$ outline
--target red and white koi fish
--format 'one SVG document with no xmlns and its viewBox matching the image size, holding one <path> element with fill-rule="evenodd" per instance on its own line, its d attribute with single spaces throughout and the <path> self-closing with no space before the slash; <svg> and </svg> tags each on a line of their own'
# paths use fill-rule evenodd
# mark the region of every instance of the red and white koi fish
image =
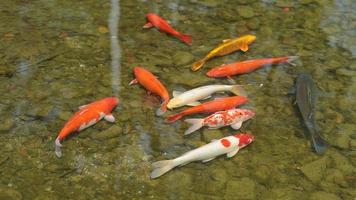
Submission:
<svg viewBox="0 0 356 200">
<path fill-rule="evenodd" d="M 118 98 L 114 97 L 109 97 L 94 102 L 89 104 L 85 105 L 79 107 L 79 111 L 74 114 L 67 122 L 62 129 L 59 134 L 55 141 L 55 152 L 57 157 L 61 157 L 62 153 L 61 152 L 61 146 L 62 148 L 61 142 L 71 133 L 76 131 L 79 132 L 84 129 L 93 125 L 99 121 L 103 118 L 107 121 L 112 122 L 116 121 L 111 112 L 117 105 L 119 102 Z"/>
<path fill-rule="evenodd" d="M 190 134 L 206 125 L 210 129 L 217 129 L 221 127 L 228 126 L 230 125 L 233 129 L 238 130 L 241 126 L 243 122 L 248 120 L 252 118 L 255 114 L 253 111 L 246 109 L 233 109 L 229 110 L 217 112 L 205 118 L 201 119 L 198 118 L 194 119 L 187 119 L 184 121 L 193 125 L 185 131 L 185 135 L 186 135 Z"/>
<path fill-rule="evenodd" d="M 208 113 L 213 113 L 219 111 L 228 110 L 236 107 L 247 102 L 248 98 L 244 96 L 234 96 L 232 97 L 221 98 L 211 101 L 207 102 L 191 108 L 189 108 L 179 113 L 169 116 L 166 121 L 169 123 L 175 122 L 184 116 L 192 114 L 203 113 L 210 114 Z"/>
<path fill-rule="evenodd" d="M 284 63 L 288 63 L 292 65 L 296 65 L 291 62 L 299 58 L 296 56 L 285 56 L 287 57 L 267 58 L 250 60 L 223 65 L 220 66 L 212 69 L 205 74 L 209 77 L 229 77 L 235 75 L 244 74 L 249 73 L 258 69 L 264 66 L 268 65 Z"/>
<path fill-rule="evenodd" d="M 153 13 L 147 13 L 146 16 L 148 22 L 142 27 L 145 28 L 150 28 L 154 26 L 155 27 L 160 31 L 164 32 L 173 36 L 179 39 L 189 45 L 193 44 L 192 43 L 192 39 L 191 36 L 183 34 L 177 31 L 170 26 L 167 21 L 162 18 L 159 16 Z"/>
<path fill-rule="evenodd" d="M 197 161 L 207 162 L 212 160 L 218 156 L 226 154 L 228 158 L 232 157 L 241 149 L 249 144 L 254 141 L 253 135 L 249 134 L 236 134 L 236 135 L 225 137 L 218 140 L 213 140 L 212 142 L 202 146 L 198 148 L 188 152 L 177 158 L 170 160 L 165 160 L 156 162 L 152 164 L 154 169 L 150 176 L 153 179 L 158 177 L 166 173 L 175 167 L 185 165 L 192 162 Z"/>
<path fill-rule="evenodd" d="M 163 115 L 166 112 L 168 103 L 170 98 L 168 93 L 166 89 L 163 85 L 152 73 L 145 69 L 141 67 L 138 66 L 133 69 L 136 78 L 135 79 L 131 81 L 129 85 L 140 83 L 144 88 L 148 90 L 148 91 L 160 96 L 163 100 L 163 103 L 162 103 L 160 108 L 156 111 L 156 115 L 161 116 L 159 115 Z"/>
</svg>

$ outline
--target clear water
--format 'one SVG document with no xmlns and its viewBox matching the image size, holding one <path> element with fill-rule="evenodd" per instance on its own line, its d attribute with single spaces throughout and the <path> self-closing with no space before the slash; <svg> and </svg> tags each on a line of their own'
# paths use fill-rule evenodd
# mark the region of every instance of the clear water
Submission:
<svg viewBox="0 0 356 200">
<path fill-rule="evenodd" d="M 351 0 L 304 0 L 298 1 L 276 0 L 241 0 L 237 1 L 191 0 L 147 1 L 143 0 L 101 1 L 38 0 L 34 1 L 2 0 L 0 8 L 0 96 L 0 199 L 284 199 L 355 199 L 356 167 L 356 127 L 355 122 L 356 61 L 356 2 Z M 229 84 L 228 80 L 207 78 L 204 74 L 209 69 L 220 64 L 249 59 L 280 56 L 295 55 L 300 57 L 296 67 L 285 65 L 270 66 L 250 74 L 233 77 L 237 83 L 245 84 L 251 102 L 246 107 L 254 109 L 258 115 L 243 126 L 242 131 L 252 132 L 256 138 L 255 142 L 241 151 L 232 159 L 220 157 L 206 164 L 194 163 L 178 168 L 155 180 L 150 180 L 151 163 L 158 160 L 174 158 L 213 139 L 237 133 L 229 127 L 218 130 L 204 129 L 188 137 L 182 135 L 188 125 L 181 120 L 173 124 L 164 124 L 164 118 L 153 116 L 159 102 L 138 86 L 127 86 L 132 77 L 132 67 L 139 65 L 144 66 L 158 76 L 170 92 L 215 83 Z M 325 155 L 319 156 L 312 152 L 309 141 L 304 135 L 305 129 L 293 104 L 293 98 L 286 94 L 300 72 L 306 72 L 312 75 L 318 87 L 317 121 L 320 132 L 332 145 Z M 114 125 L 103 121 L 65 141 L 62 158 L 56 158 L 54 152 L 54 140 L 68 118 L 82 105 L 104 97 L 117 95 L 122 102 L 114 112 L 116 120 Z M 190 71 L 191 64 L 202 57 L 224 39 L 236 37 L 248 33 L 256 35 L 257 39 L 247 53 L 238 52 L 209 61 L 202 70 L 194 73 Z M 154 12 L 167 19 L 177 30 L 193 36 L 193 46 L 188 46 L 176 39 L 154 29 L 142 30 L 146 12 Z M 166 115 L 179 111 L 175 109 Z"/>
</svg>

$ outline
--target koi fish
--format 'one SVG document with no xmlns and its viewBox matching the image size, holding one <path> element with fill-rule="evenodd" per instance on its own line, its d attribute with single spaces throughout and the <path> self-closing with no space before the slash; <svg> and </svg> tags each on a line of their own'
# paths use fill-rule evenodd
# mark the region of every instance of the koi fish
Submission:
<svg viewBox="0 0 356 200">
<path fill-rule="evenodd" d="M 231 97 L 221 98 L 201 104 L 197 106 L 190 108 L 187 109 L 179 113 L 169 116 L 166 121 L 169 123 L 175 122 L 184 116 L 192 114 L 202 113 L 206 113 L 207 114 L 217 112 L 217 111 L 228 110 L 236 107 L 247 102 L 248 98 L 244 96 L 233 96 L 235 97 Z"/>
<path fill-rule="evenodd" d="M 192 64 L 192 71 L 196 71 L 200 69 L 208 60 L 214 57 L 227 55 L 238 50 L 240 50 L 244 52 L 248 51 L 249 47 L 248 45 L 255 41 L 256 37 L 257 36 L 251 35 L 246 35 L 241 37 L 232 39 L 223 40 L 223 43 L 219 45 L 219 46 L 212 50 L 202 59 Z"/>
<path fill-rule="evenodd" d="M 150 92 L 151 92 L 159 96 L 163 99 L 163 103 L 162 103 L 160 108 L 156 111 L 156 115 L 160 116 L 164 114 L 166 112 L 168 103 L 170 98 L 168 93 L 166 89 L 162 83 L 157 79 L 157 77 L 147 70 L 141 67 L 138 66 L 133 69 L 136 78 L 131 81 L 129 85 L 139 83 L 146 89 Z"/>
<path fill-rule="evenodd" d="M 95 124 L 99 121 L 104 118 L 106 121 L 113 122 L 115 121 L 115 119 L 111 112 L 117 105 L 119 103 L 119 99 L 115 97 L 109 97 L 94 102 L 89 104 L 85 105 L 79 107 L 79 111 L 74 114 L 63 127 L 55 141 L 55 153 L 58 157 L 62 157 L 61 149 L 62 145 L 61 142 L 71 133 L 76 131 L 79 132 L 86 128 L 91 126 Z"/>
<path fill-rule="evenodd" d="M 233 129 L 237 130 L 241 127 L 243 122 L 248 120 L 252 118 L 255 114 L 253 111 L 246 109 L 233 109 L 229 110 L 217 112 L 207 117 L 202 119 L 196 118 L 191 119 L 187 119 L 184 121 L 193 125 L 185 131 L 185 135 L 191 134 L 192 133 L 197 130 L 198 130 L 204 126 L 208 126 L 210 130 L 211 129 L 218 129 L 218 128 L 231 125 Z"/>
<path fill-rule="evenodd" d="M 205 74 L 209 77 L 229 77 L 233 75 L 244 74 L 249 73 L 263 67 L 264 66 L 268 65 L 284 63 L 288 63 L 292 65 L 296 65 L 295 64 L 291 62 L 295 60 L 299 57 L 295 56 L 285 56 L 287 57 L 267 58 L 250 60 L 223 65 L 220 66 L 212 69 Z"/>
<path fill-rule="evenodd" d="M 162 18 L 159 16 L 153 13 L 149 13 L 145 15 L 148 21 L 143 27 L 144 28 L 152 28 L 153 26 L 155 27 L 160 31 L 164 32 L 173 36 L 186 43 L 186 44 L 190 45 L 192 44 L 192 40 L 191 36 L 183 34 L 177 31 L 170 26 L 167 21 Z"/>
<path fill-rule="evenodd" d="M 171 109 L 179 107 L 186 105 L 191 106 L 196 106 L 202 104 L 197 100 L 200 100 L 210 98 L 212 93 L 218 92 L 229 91 L 233 93 L 238 96 L 246 96 L 245 92 L 240 85 L 206 85 L 208 86 L 204 86 L 200 87 L 184 92 L 173 91 L 173 97 L 169 102 L 167 106 L 170 110 Z"/>
<path fill-rule="evenodd" d="M 202 161 L 203 163 L 208 162 L 221 155 L 226 154 L 228 158 L 230 158 L 237 154 L 238 151 L 254 141 L 254 136 L 250 134 L 235 134 L 235 135 L 222 138 L 218 140 L 214 140 L 207 144 L 186 153 L 181 156 L 171 160 L 164 160 L 152 163 L 154 169 L 150 176 L 152 179 L 157 178 L 161 176 L 176 167 L 185 165 L 195 161 Z"/>
</svg>

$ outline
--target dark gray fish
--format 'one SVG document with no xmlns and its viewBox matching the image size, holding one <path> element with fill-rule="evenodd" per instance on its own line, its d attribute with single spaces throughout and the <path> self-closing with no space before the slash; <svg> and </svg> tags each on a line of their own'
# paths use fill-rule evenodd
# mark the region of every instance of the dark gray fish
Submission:
<svg viewBox="0 0 356 200">
<path fill-rule="evenodd" d="M 296 103 L 299 109 L 305 124 L 307 128 L 315 150 L 317 154 L 323 154 L 326 150 L 329 145 L 320 135 L 316 129 L 315 111 L 316 109 L 316 88 L 312 78 L 309 74 L 301 74 L 297 77 L 295 90 L 296 94 Z"/>
</svg>

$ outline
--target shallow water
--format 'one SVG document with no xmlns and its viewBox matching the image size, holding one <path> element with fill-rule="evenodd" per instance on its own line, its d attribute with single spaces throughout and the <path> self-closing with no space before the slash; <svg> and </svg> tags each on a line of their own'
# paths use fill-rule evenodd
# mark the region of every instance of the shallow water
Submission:
<svg viewBox="0 0 356 200">
<path fill-rule="evenodd" d="M 0 80 L 2 97 L 0 101 L 0 199 L 222 199 L 356 199 L 355 185 L 356 173 L 356 127 L 355 123 L 356 58 L 356 3 L 351 0 L 304 0 L 298 1 L 276 0 L 203 1 L 193 0 L 147 1 L 143 0 L 121 1 L 69 1 L 39 0 L 35 1 L 3 0 L 0 9 Z M 174 158 L 211 140 L 229 135 L 237 132 L 228 127 L 218 130 L 204 129 L 187 137 L 183 137 L 183 131 L 189 126 L 181 120 L 173 124 L 164 124 L 164 118 L 154 116 L 158 103 L 155 98 L 148 96 L 140 86 L 127 86 L 133 77 L 132 68 L 138 65 L 144 66 L 160 78 L 170 92 L 215 83 L 229 84 L 228 80 L 207 78 L 204 74 L 209 69 L 220 64 L 257 58 L 283 56 L 296 55 L 300 57 L 296 62 L 297 66 L 281 65 L 267 67 L 250 74 L 234 77 L 235 82 L 245 85 L 251 102 L 244 107 L 256 110 L 256 117 L 243 125 L 242 131 L 252 132 L 256 138 L 255 142 L 230 159 L 223 156 L 205 164 L 193 163 L 174 170 L 156 180 L 150 180 L 151 163 L 158 160 Z M 320 132 L 332 145 L 324 156 L 319 156 L 313 153 L 308 139 L 304 138 L 305 129 L 291 97 L 286 94 L 300 72 L 306 72 L 312 75 L 318 87 L 317 121 Z M 54 155 L 54 141 L 59 131 L 78 106 L 112 95 L 119 96 L 121 104 L 113 113 L 117 120 L 114 125 L 103 121 L 63 142 L 63 157 L 59 159 Z M 224 39 L 236 37 L 248 33 L 256 35 L 257 39 L 246 53 L 238 52 L 209 61 L 199 72 L 190 72 L 191 63 L 202 57 Z M 193 45 L 189 46 L 154 29 L 142 30 L 146 12 L 155 12 L 165 18 L 179 31 L 193 36 Z M 167 115 L 179 110 L 169 111 Z"/>
</svg>

